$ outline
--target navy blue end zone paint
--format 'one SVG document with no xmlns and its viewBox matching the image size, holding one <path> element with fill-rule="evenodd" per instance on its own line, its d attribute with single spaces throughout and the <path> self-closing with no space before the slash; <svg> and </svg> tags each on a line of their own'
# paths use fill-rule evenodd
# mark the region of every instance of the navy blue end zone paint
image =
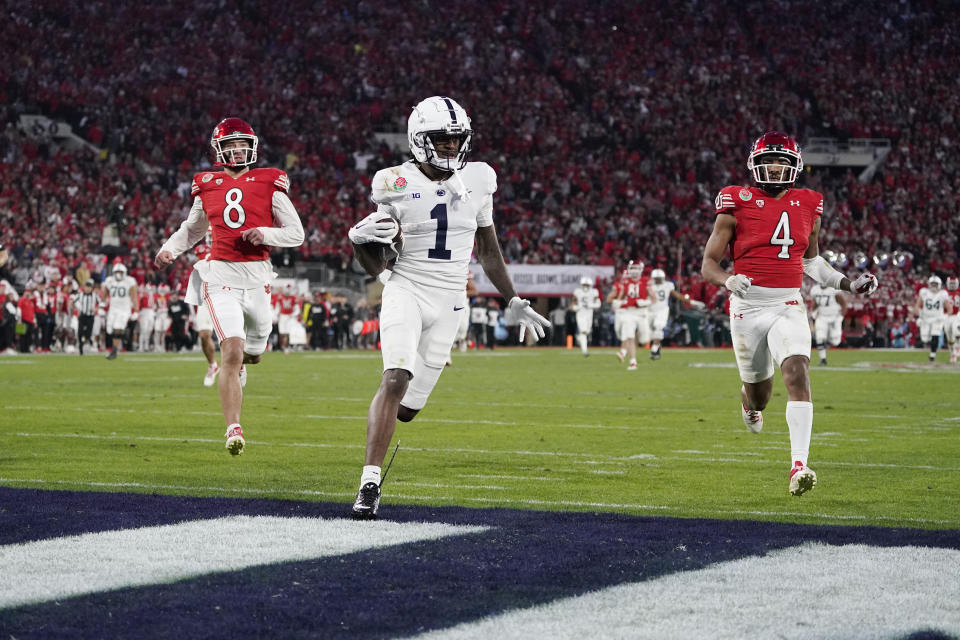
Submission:
<svg viewBox="0 0 960 640">
<path fill-rule="evenodd" d="M 134 588 L 0 611 L 0 635 L 20 637 L 325 637 L 374 638 L 408 635 L 614 585 L 648 579 L 814 541 L 833 544 L 918 545 L 960 549 L 960 530 L 937 531 L 642 517 L 613 514 L 550 513 L 497 509 L 431 508 L 389 505 L 382 514 L 397 522 L 427 521 L 493 526 L 492 531 L 303 562 L 293 562 L 205 576 L 171 584 Z M 12 489 L 0 487 L 0 543 L 6 544 L 88 532 L 156 525 L 239 514 L 308 517 L 347 517 L 348 504 Z"/>
</svg>

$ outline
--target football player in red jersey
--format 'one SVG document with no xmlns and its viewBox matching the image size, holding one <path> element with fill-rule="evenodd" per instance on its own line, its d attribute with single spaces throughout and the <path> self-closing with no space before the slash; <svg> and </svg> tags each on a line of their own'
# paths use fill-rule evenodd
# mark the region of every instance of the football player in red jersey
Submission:
<svg viewBox="0 0 960 640">
<path fill-rule="evenodd" d="M 877 278 L 867 272 L 852 280 L 832 268 L 819 254 L 818 237 L 823 206 L 822 194 L 793 186 L 804 167 L 800 149 L 793 137 L 771 130 L 756 140 L 746 163 L 757 185 L 751 187 L 725 186 L 716 198 L 716 222 L 704 250 L 701 275 L 712 284 L 726 287 L 730 293 L 731 332 L 741 381 L 742 418 L 748 429 L 757 434 L 763 427 L 762 411 L 771 397 L 774 364 L 779 366 L 788 394 L 786 416 L 791 442 L 790 494 L 798 496 L 815 487 L 816 475 L 807 465 L 813 418 L 809 379 L 810 329 L 799 290 L 804 273 L 819 283 L 856 294 L 871 294 L 877 287 Z M 729 245 L 733 260 L 733 276 L 720 264 Z"/>
<path fill-rule="evenodd" d="M 234 455 L 242 454 L 245 443 L 240 423 L 243 386 L 246 380 L 245 365 L 259 362 L 271 329 L 270 283 L 275 276 L 269 257 L 269 247 L 295 247 L 303 244 L 304 232 L 298 214 L 288 195 L 289 181 L 285 172 L 271 168 L 251 168 L 257 160 L 258 139 L 250 125 L 238 118 L 226 118 L 215 127 L 210 142 L 222 171 L 203 171 L 194 176 L 191 191 L 194 201 L 187 219 L 159 250 L 155 259 L 157 268 L 164 268 L 203 238 L 208 226 L 212 229 L 212 249 L 208 260 L 197 260 L 193 267 L 199 277 L 192 278 L 186 301 L 194 305 L 202 301 L 207 306 L 221 345 L 221 374 L 219 378 L 219 393 L 227 427 L 226 448 Z"/>
<path fill-rule="evenodd" d="M 950 353 L 949 360 L 951 364 L 956 364 L 960 358 L 960 280 L 955 276 L 951 276 L 946 279 L 946 287 L 952 307 L 952 315 L 948 315 L 945 328 L 948 345 L 948 349 Z"/>
<path fill-rule="evenodd" d="M 611 302 L 619 301 L 619 319 L 617 331 L 618 337 L 621 341 L 621 348 L 617 355 L 622 362 L 625 356 L 629 358 L 627 370 L 637 370 L 636 354 L 637 344 L 646 344 L 651 340 L 650 330 L 649 307 L 651 303 L 647 278 L 643 276 L 644 263 L 640 261 L 631 261 L 609 298 Z"/>
</svg>

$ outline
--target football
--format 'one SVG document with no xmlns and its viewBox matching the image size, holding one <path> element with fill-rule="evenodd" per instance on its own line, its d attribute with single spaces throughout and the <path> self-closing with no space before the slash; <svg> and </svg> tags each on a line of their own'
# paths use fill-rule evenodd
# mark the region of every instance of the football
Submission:
<svg viewBox="0 0 960 640">
<path fill-rule="evenodd" d="M 369 275 L 376 277 L 380 273 L 392 265 L 396 260 L 402 247 L 403 238 L 399 223 L 391 217 L 384 217 L 377 222 L 392 221 L 396 225 L 396 231 L 389 244 L 374 242 L 359 244 L 353 243 L 354 253 L 359 263 Z"/>
</svg>

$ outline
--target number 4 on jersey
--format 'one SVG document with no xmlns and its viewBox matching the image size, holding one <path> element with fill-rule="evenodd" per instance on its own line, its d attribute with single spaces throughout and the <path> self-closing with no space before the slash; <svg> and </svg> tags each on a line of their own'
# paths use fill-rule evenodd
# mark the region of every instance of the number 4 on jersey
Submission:
<svg viewBox="0 0 960 640">
<path fill-rule="evenodd" d="M 791 237 L 789 217 L 787 211 L 783 211 L 776 227 L 770 240 L 770 245 L 781 246 L 776 258 L 785 259 L 790 259 L 789 249 L 796 241 Z"/>
</svg>

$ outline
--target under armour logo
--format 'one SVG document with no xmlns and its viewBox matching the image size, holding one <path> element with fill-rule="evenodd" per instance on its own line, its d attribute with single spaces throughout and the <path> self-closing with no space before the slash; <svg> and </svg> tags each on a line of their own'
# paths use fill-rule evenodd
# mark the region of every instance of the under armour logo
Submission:
<svg viewBox="0 0 960 640">
<path fill-rule="evenodd" d="M 794 206 L 800 206 L 800 201 L 796 200 L 791 200 L 790 203 Z"/>
<path fill-rule="evenodd" d="M 248 177 L 244 179 L 248 182 L 251 181 L 255 181 L 255 177 Z"/>
<path fill-rule="evenodd" d="M 744 315 L 743 313 L 732 313 L 731 316 L 732 318 L 743 319 Z"/>
</svg>

